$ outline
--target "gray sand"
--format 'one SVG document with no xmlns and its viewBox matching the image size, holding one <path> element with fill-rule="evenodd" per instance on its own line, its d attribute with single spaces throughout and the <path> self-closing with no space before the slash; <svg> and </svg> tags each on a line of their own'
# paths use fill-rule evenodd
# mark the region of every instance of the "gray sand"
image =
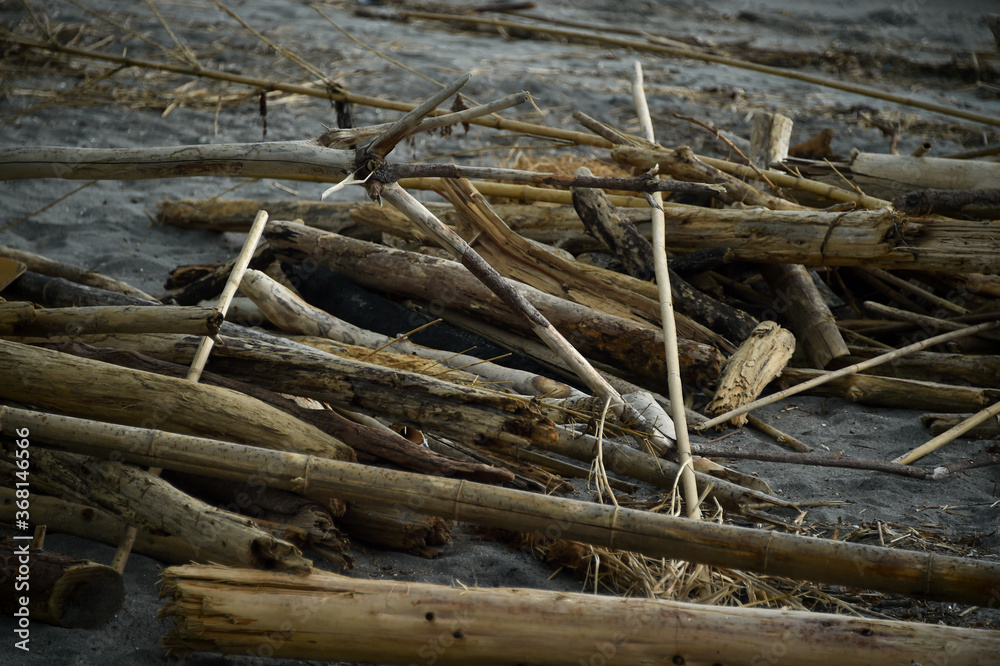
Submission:
<svg viewBox="0 0 1000 666">
<path fill-rule="evenodd" d="M 890 53 L 929 63 L 947 62 L 957 51 L 995 48 L 979 16 L 996 8 L 994 2 L 747 2 L 698 3 L 546 2 L 545 14 L 598 25 L 639 25 L 653 33 L 676 38 L 696 36 L 705 42 L 803 50 L 847 49 L 859 54 Z M 284 198 L 291 196 L 269 182 L 242 184 L 218 179 L 99 182 L 42 211 L 38 210 L 83 184 L 69 181 L 0 182 L 0 243 L 86 266 L 156 294 L 175 265 L 230 259 L 243 241 L 238 235 L 179 230 L 150 222 L 159 200 L 197 197 Z M 478 102 L 529 89 L 545 116 L 520 108 L 505 115 L 577 129 L 570 113 L 578 109 L 630 131 L 637 131 L 628 84 L 634 53 L 556 41 L 505 39 L 492 35 L 455 31 L 436 24 L 398 24 L 353 17 L 348 3 L 328 3 L 324 11 L 357 37 L 442 82 L 470 69 L 477 73 L 467 90 Z M 671 114 L 690 114 L 747 137 L 753 111 L 779 110 L 796 121 L 794 143 L 830 126 L 836 130 L 835 151 L 845 155 L 853 148 L 884 152 L 889 144 L 879 131 L 857 122 L 856 105 L 897 111 L 924 124 L 901 138 L 900 153 L 908 153 L 929 137 L 940 155 L 998 141 L 992 129 L 855 95 L 700 62 L 641 54 L 658 138 L 666 145 L 691 144 L 697 152 L 718 153 L 714 139 Z M 255 92 L 215 109 L 218 85 L 200 80 L 190 85 L 207 90 L 204 105 L 180 105 L 164 116 L 143 102 L 152 90 L 161 101 L 188 79 L 154 76 L 144 84 L 127 72 L 116 76 L 123 95 L 121 104 L 76 104 L 71 100 L 24 112 L 47 99 L 24 93 L 34 88 L 69 90 L 81 79 L 46 75 L 33 55 L 27 75 L 6 67 L 0 115 L 5 124 L 0 146 L 53 145 L 108 147 L 173 145 L 261 140 Z M 919 527 L 951 539 L 978 538 L 970 555 L 992 559 L 1000 549 L 1000 509 L 997 468 L 975 470 L 938 483 L 852 470 L 819 469 L 742 461 L 732 466 L 766 479 L 779 495 L 798 501 L 840 499 L 846 504 L 808 510 L 806 520 L 846 530 L 877 520 Z M 34 623 L 30 655 L 12 648 L 12 618 L 0 617 L 0 664 L 164 664 L 165 657 L 157 642 L 164 629 L 155 619 L 160 563 L 133 554 L 126 572 L 126 605 L 109 625 L 98 631 L 67 630 Z M 247 0 L 232 7 L 275 41 L 291 46 L 356 93 L 413 101 L 426 96 L 434 87 L 347 41 L 303 2 Z M 916 412 L 860 406 L 837 399 L 797 397 L 761 411 L 762 418 L 813 445 L 848 455 L 888 460 L 927 440 Z M 356 548 L 357 565 L 351 575 L 456 584 L 580 590 L 581 584 L 565 573 L 550 580 L 551 570 L 521 553 L 464 536 L 435 560 Z M 248 74 L 294 80 L 311 78 L 272 53 L 205 1 L 163 2 L 156 5 L 203 60 Z M 267 140 L 313 137 L 335 121 L 332 109 L 323 99 L 270 105 Z M 1000 116 L 1000 102 L 964 82 L 933 79 L 920 86 L 883 77 L 874 86 Z M 511 141 L 474 128 L 468 135 L 420 138 L 397 149 L 394 159 L 507 146 Z M 89 5 L 168 45 L 170 39 L 143 4 L 96 0 Z M 973 611 L 947 604 L 921 604 L 907 610 L 913 617 L 959 624 L 1000 620 L 1000 611 Z M 82 43 L 91 43 L 110 30 L 67 2 L 36 3 L 57 24 L 93 23 Z M 51 535 L 46 547 L 109 563 L 113 549 L 74 538 Z M 986 444 L 962 439 L 922 461 L 928 465 L 981 451 Z M 771 440 L 745 429 L 724 442 L 738 449 L 781 450 Z M 0 1 L 0 24 L 26 31 L 30 21 L 21 3 Z M 190 665 L 277 663 L 259 658 L 195 655 Z M 139 57 L 157 57 L 151 46 L 134 39 L 107 48 Z M 356 108 L 358 125 L 395 119 L 396 113 Z M 507 152 L 507 148 L 465 154 L 459 160 L 486 165 Z M 325 185 L 288 182 L 305 199 L 317 199 Z M 346 189 L 337 198 L 359 201 L 362 191 Z"/>
</svg>

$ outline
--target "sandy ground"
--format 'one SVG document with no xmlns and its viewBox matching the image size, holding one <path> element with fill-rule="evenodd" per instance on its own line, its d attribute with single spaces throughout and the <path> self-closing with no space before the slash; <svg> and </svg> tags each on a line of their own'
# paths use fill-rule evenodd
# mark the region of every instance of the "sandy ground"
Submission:
<svg viewBox="0 0 1000 666">
<path fill-rule="evenodd" d="M 946 74 L 916 79 L 870 68 L 867 56 L 890 55 L 937 66 L 969 51 L 994 48 L 980 15 L 996 7 L 992 2 L 917 1 L 759 2 L 714 2 L 710 10 L 695 2 L 552 2 L 539 12 L 600 26 L 639 26 L 654 34 L 677 39 L 696 37 L 705 45 L 742 43 L 751 47 L 819 52 L 834 50 L 856 55 L 857 67 L 841 72 L 826 64 L 820 72 L 933 101 L 1000 116 L 995 89 Z M 156 294 L 174 266 L 231 258 L 243 240 L 239 236 L 161 227 L 151 221 L 159 200 L 196 197 L 286 198 L 292 195 L 268 181 L 187 180 L 100 182 L 70 194 L 83 183 L 64 181 L 0 182 L 0 243 L 87 266 Z M 257 141 L 262 131 L 255 92 L 186 78 L 123 72 L 87 91 L 73 90 L 83 79 L 49 73 L 37 58 L 5 60 L 0 145 L 145 146 Z M 576 128 L 570 114 L 577 109 L 633 132 L 637 129 L 627 82 L 635 52 L 554 40 L 525 40 L 450 29 L 435 23 L 393 23 L 352 16 L 350 3 L 322 3 L 328 15 L 361 40 L 442 82 L 471 69 L 476 75 L 466 90 L 480 102 L 528 89 L 541 110 L 515 109 L 506 116 Z M 779 110 L 796 121 L 793 143 L 828 127 L 835 129 L 834 150 L 887 150 L 887 138 L 859 118 L 862 107 L 893 114 L 907 123 L 899 151 L 905 154 L 927 139 L 941 155 L 997 142 L 997 132 L 985 127 L 848 93 L 691 60 L 641 54 L 659 141 L 667 145 L 691 144 L 697 152 L 718 153 L 714 140 L 671 114 L 689 114 L 746 137 L 754 111 Z M 843 499 L 845 504 L 808 510 L 806 521 L 847 529 L 877 520 L 925 529 L 952 540 L 971 539 L 973 557 L 995 558 L 1000 548 L 1000 478 L 995 468 L 970 471 L 940 484 L 866 472 L 742 462 L 733 466 L 766 478 L 778 494 L 797 501 Z M 159 563 L 135 554 L 127 565 L 125 608 L 100 631 L 69 630 L 34 624 L 29 655 L 12 648 L 12 618 L 0 617 L 0 664 L 164 664 L 165 657 L 157 642 L 164 629 L 155 619 Z M 246 0 L 231 7 L 276 42 L 292 47 L 353 92 L 412 101 L 429 94 L 435 87 L 348 41 L 304 2 Z M 834 399 L 798 397 L 764 410 L 761 416 L 815 446 L 855 456 L 891 459 L 928 439 L 914 412 L 866 407 Z M 497 544 L 462 538 L 435 560 L 357 548 L 354 575 L 488 586 L 517 585 L 579 591 L 580 583 L 564 573 L 556 577 L 540 563 Z M 155 3 L 177 32 L 205 62 L 246 74 L 290 80 L 314 78 L 276 55 L 205 0 L 165 0 Z M 475 130 L 446 139 L 422 137 L 396 150 L 395 160 L 464 151 L 456 159 L 485 165 L 509 155 L 511 145 L 535 146 L 546 142 Z M 289 98 L 269 104 L 267 140 L 312 137 L 336 121 L 324 100 Z M 28 3 L 47 16 L 65 42 L 86 22 L 82 45 L 115 31 L 68 2 Z M 170 44 L 170 38 L 144 5 L 104 0 L 89 5 L 149 38 Z M 1000 613 L 938 604 L 913 604 L 896 615 L 959 624 L 1000 621 Z M 108 563 L 113 549 L 77 539 L 52 535 L 46 546 Z M 22 3 L 0 0 L 0 25 L 35 34 Z M 746 429 L 724 441 L 740 450 L 778 448 L 762 436 Z M 158 57 L 154 47 L 131 37 L 105 48 L 139 57 Z M 978 452 L 985 444 L 962 439 L 926 463 Z M 230 658 L 196 654 L 188 664 L 277 663 L 251 656 Z M 356 123 L 371 124 L 397 117 L 392 113 L 357 107 Z M 318 198 L 324 184 L 282 183 L 306 199 Z M 164 114 L 180 87 L 188 84 L 183 102 Z M 68 93 L 58 99 L 34 94 L 37 88 Z M 339 192 L 341 200 L 361 199 L 360 189 Z M 241 97 L 218 105 L 219 94 L 241 93 Z M 203 89 L 200 103 L 190 94 Z"/>
</svg>

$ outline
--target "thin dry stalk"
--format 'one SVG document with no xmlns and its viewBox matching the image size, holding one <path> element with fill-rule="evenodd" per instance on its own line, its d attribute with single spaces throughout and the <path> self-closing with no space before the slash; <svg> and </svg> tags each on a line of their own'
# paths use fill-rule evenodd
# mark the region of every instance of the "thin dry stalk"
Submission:
<svg viewBox="0 0 1000 666">
<path fill-rule="evenodd" d="M 667 368 L 667 379 L 672 418 L 675 424 L 677 449 L 681 466 L 681 475 L 688 515 L 691 519 L 700 519 L 697 485 L 692 466 L 692 459 L 685 413 L 678 352 L 677 332 L 665 245 L 665 218 L 662 206 L 662 194 L 654 191 L 652 214 L 654 269 L 659 292 L 660 308 Z M 641 65 L 637 59 L 634 63 L 633 95 L 640 124 L 648 141 L 655 142 L 655 137 L 643 87 L 643 78 Z"/>
</svg>

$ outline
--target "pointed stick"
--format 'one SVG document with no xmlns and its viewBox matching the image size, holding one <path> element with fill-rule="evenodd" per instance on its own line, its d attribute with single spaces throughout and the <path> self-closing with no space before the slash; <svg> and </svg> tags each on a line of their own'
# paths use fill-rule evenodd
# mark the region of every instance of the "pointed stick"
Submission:
<svg viewBox="0 0 1000 666">
<path fill-rule="evenodd" d="M 757 408 L 771 404 L 792 395 L 800 393 L 843 376 L 854 374 L 937 344 L 972 335 L 999 326 L 1000 322 L 995 321 L 967 327 L 932 337 L 892 351 L 860 363 L 828 373 L 753 402 L 694 426 L 697 430 L 704 430 L 721 424 L 736 416 L 750 412 Z"/>
<path fill-rule="evenodd" d="M 660 296 L 660 308 L 667 369 L 667 379 L 671 413 L 675 425 L 677 449 L 681 466 L 681 482 L 688 518 L 701 519 L 699 496 L 694 470 L 684 407 L 683 389 L 680 377 L 677 334 L 665 245 L 665 221 L 661 192 L 654 192 L 652 196 L 655 204 L 652 211 L 654 269 Z M 641 64 L 637 59 L 634 63 L 633 93 L 637 114 L 646 140 L 655 143 L 655 137 L 643 87 L 643 76 Z"/>
<path fill-rule="evenodd" d="M 267 211 L 259 210 L 256 216 L 219 301 L 218 309 L 224 320 L 229 307 L 263 233 L 268 217 Z M 123 572 L 138 533 L 136 526 L 128 525 L 122 535 L 110 566 L 120 573 Z M 212 337 L 204 336 L 201 340 L 187 376 L 187 380 L 198 383 L 215 341 Z M 161 468 L 149 468 L 150 475 L 159 476 L 162 472 Z"/>
</svg>

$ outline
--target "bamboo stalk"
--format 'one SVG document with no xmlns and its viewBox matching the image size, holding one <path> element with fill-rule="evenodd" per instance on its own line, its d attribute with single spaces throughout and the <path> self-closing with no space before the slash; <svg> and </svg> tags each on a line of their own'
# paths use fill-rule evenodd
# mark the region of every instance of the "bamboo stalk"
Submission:
<svg viewBox="0 0 1000 666">
<path fill-rule="evenodd" d="M 832 380 L 811 389 L 814 394 L 840 397 L 853 402 L 896 408 L 962 412 L 972 408 L 980 408 L 1000 399 L 1000 389 L 966 386 L 928 381 L 879 376 L 874 374 L 849 374 Z M 786 368 L 780 381 L 784 383 L 793 384 L 811 380 L 822 376 L 822 371 L 804 368 Z"/>
<path fill-rule="evenodd" d="M 373 287 L 407 297 L 432 300 L 435 317 L 442 308 L 462 309 L 519 331 L 532 331 L 531 324 L 510 308 L 457 262 L 392 249 L 288 223 L 274 222 L 268 227 L 267 236 L 270 244 L 280 255 L 294 259 L 310 257 L 329 270 L 350 276 L 353 281 L 369 288 Z M 665 359 L 657 347 L 662 347 L 662 333 L 655 327 L 603 313 L 552 296 L 526 285 L 516 285 L 517 289 L 591 359 L 615 365 L 622 371 L 643 379 L 640 383 L 656 390 L 665 380 Z M 710 386 L 717 377 L 723 356 L 713 347 L 682 338 L 682 371 L 688 385 Z"/>
<path fill-rule="evenodd" d="M 134 428 L 127 444 L 100 440 L 74 445 L 77 418 L 50 415 L 30 428 L 39 442 L 52 442 L 67 449 L 75 445 L 93 455 L 120 455 L 123 461 L 240 480 L 264 474 L 267 484 L 314 497 L 325 495 L 386 506 L 402 506 L 416 512 L 524 532 L 555 530 L 562 538 L 650 555 L 782 576 L 980 605 L 995 603 L 1000 593 L 1000 564 L 931 553 L 907 551 L 745 528 L 486 486 L 465 480 L 454 480 L 380 469 L 328 459 L 197 438 L 196 446 L 176 441 L 176 437 L 165 432 L 151 441 L 149 432 Z M 0 410 L 0 429 L 10 438 L 15 427 L 22 427 L 30 413 L 3 406 Z"/>
<path fill-rule="evenodd" d="M 681 467 L 680 478 L 688 517 L 698 521 L 701 517 L 698 488 L 692 465 L 692 457 L 684 406 L 684 397 L 680 371 L 676 325 L 673 308 L 673 301 L 666 255 L 665 238 L 665 225 L 662 194 L 655 192 L 652 196 L 653 253 L 654 271 L 659 293 L 660 316 L 667 369 L 667 381 L 672 417 L 676 427 L 676 444 Z M 635 59 L 632 86 L 632 93 L 640 125 L 647 141 L 655 144 L 655 136 L 644 91 L 642 67 L 639 61 Z"/>
<path fill-rule="evenodd" d="M 909 464 L 940 448 L 971 430 L 977 426 L 996 416 L 1000 415 L 1000 400 L 987 408 L 982 410 L 955 426 L 928 441 L 908 453 L 895 458 L 892 462 L 902 464 Z"/>
<path fill-rule="evenodd" d="M 410 582 L 363 580 L 315 570 L 308 577 L 194 565 L 166 569 L 160 595 L 167 599 L 158 617 L 175 621 L 162 642 L 169 649 L 242 654 L 251 653 L 310 660 L 391 663 L 429 662 L 445 665 L 485 664 L 510 665 L 530 663 L 544 665 L 677 663 L 682 664 L 738 664 L 896 666 L 924 663 L 929 655 L 946 654 L 949 659 L 970 666 L 995 663 L 1000 637 L 991 631 L 798 611 L 720 607 L 692 603 L 522 589 L 453 587 Z M 377 618 L 377 632 L 373 632 L 372 618 Z"/>
<path fill-rule="evenodd" d="M 64 495 L 96 505 L 120 517 L 128 524 L 179 536 L 213 556 L 248 567 L 273 568 L 301 572 L 307 571 L 312 565 L 293 544 L 265 533 L 241 516 L 215 508 L 178 490 L 157 476 L 131 465 L 111 460 L 98 460 L 87 456 L 89 444 L 76 432 L 63 430 L 62 435 L 82 455 L 39 448 L 32 449 L 32 481 L 51 495 Z M 135 440 L 122 440 L 121 431 L 106 423 L 91 427 L 83 420 L 75 419 L 74 427 L 82 427 L 91 432 L 105 430 L 104 438 L 117 442 L 118 447 L 129 447 Z M 54 422 L 55 415 L 21 410 L 34 436 L 35 424 Z M 0 417 L 6 427 L 13 414 L 0 407 Z M 10 452 L 0 449 L 0 457 L 10 463 L 14 460 Z M 156 441 L 155 431 L 145 431 L 147 443 Z M 51 431 L 43 425 L 38 431 L 40 437 Z M 133 428 L 125 436 L 135 436 L 137 429 Z"/>
<path fill-rule="evenodd" d="M 733 417 L 750 412 L 759 407 L 777 402 L 787 397 L 813 388 L 835 379 L 856 373 L 896 359 L 912 352 L 921 350 L 934 345 L 975 334 L 998 326 L 1000 322 L 989 322 L 969 327 L 956 331 L 952 331 L 917 342 L 845 368 L 824 374 L 790 388 L 753 402 L 697 425 L 696 429 L 703 430 L 723 423 Z"/>
</svg>

